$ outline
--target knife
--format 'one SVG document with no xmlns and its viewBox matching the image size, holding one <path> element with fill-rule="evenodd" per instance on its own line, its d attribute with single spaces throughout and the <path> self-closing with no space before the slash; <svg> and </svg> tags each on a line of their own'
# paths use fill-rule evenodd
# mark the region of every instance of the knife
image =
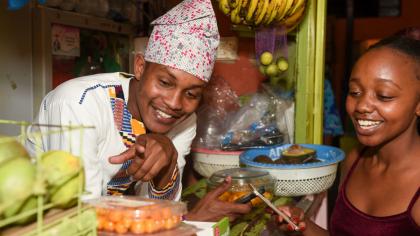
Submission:
<svg viewBox="0 0 420 236">
<path fill-rule="evenodd" d="M 291 218 L 281 211 L 276 207 L 266 198 L 261 194 L 258 191 L 252 184 L 249 184 L 249 185 L 253 191 L 253 193 L 257 196 L 265 203 L 275 212 L 282 217 L 283 217 L 284 220 L 292 226 L 295 231 L 299 231 L 299 227 L 290 219 Z"/>
</svg>

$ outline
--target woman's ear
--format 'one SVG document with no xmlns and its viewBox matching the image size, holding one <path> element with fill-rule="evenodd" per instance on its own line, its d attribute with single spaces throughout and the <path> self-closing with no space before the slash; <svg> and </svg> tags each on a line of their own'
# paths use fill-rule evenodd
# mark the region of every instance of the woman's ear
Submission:
<svg viewBox="0 0 420 236">
<path fill-rule="evenodd" d="M 134 66 L 134 74 L 136 79 L 139 80 L 140 80 L 141 76 L 144 72 L 145 68 L 145 63 L 144 56 L 142 54 L 138 53 L 136 55 L 135 53 Z"/>
<path fill-rule="evenodd" d="M 419 102 L 416 108 L 416 114 L 419 118 L 420 116 L 420 102 Z"/>
</svg>

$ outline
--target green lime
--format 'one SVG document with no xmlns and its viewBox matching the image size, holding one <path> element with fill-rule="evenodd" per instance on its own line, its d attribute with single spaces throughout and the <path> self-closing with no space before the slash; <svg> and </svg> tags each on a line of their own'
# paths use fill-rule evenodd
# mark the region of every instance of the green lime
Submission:
<svg viewBox="0 0 420 236">
<path fill-rule="evenodd" d="M 273 54 L 267 51 L 265 52 L 263 52 L 260 57 L 260 63 L 263 65 L 267 65 L 271 64 L 273 60 Z"/>
<path fill-rule="evenodd" d="M 270 84 L 274 86 L 278 84 L 281 79 L 281 77 L 280 76 L 276 76 L 274 77 L 270 77 Z"/>
<path fill-rule="evenodd" d="M 261 65 L 258 67 L 261 74 L 266 75 L 266 67 L 268 66 Z"/>
<path fill-rule="evenodd" d="M 268 65 L 266 69 L 266 74 L 270 77 L 274 77 L 278 75 L 280 71 L 279 70 L 279 69 L 276 64 L 273 63 L 273 64 Z"/>
<path fill-rule="evenodd" d="M 289 65 L 288 64 L 287 60 L 284 58 L 279 58 L 277 61 L 277 66 L 280 71 L 283 72 L 287 70 Z"/>
</svg>

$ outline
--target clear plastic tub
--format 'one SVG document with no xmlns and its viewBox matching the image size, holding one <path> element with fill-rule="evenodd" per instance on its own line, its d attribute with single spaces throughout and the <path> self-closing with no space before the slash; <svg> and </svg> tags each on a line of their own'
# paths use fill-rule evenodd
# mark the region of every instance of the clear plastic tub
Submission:
<svg viewBox="0 0 420 236">
<path fill-rule="evenodd" d="M 119 234 L 147 234 L 174 229 L 179 226 L 182 220 L 182 215 L 186 213 L 186 204 L 179 202 L 164 200 L 158 200 L 135 197 L 119 196 L 105 196 L 96 199 L 88 200 L 87 203 L 94 206 L 96 210 L 98 222 L 97 228 L 99 231 L 112 232 Z"/>
<path fill-rule="evenodd" d="M 232 184 L 228 191 L 221 195 L 218 199 L 225 201 L 242 203 L 251 202 L 253 206 L 259 205 L 262 201 L 258 197 L 251 195 L 252 191 L 249 185 L 250 184 L 254 185 L 264 196 L 270 199 L 272 198 L 273 188 L 274 183 L 272 178 L 270 174 L 266 171 L 258 170 L 250 168 L 233 168 L 215 172 L 208 180 L 209 191 L 215 188 L 222 183 L 227 176 L 231 176 L 232 180 Z"/>
</svg>

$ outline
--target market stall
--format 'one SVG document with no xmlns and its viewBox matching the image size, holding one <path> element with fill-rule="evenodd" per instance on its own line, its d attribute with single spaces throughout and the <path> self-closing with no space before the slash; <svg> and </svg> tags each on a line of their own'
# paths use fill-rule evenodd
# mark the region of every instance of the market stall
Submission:
<svg viewBox="0 0 420 236">
<path fill-rule="evenodd" d="M 16 190 L 16 194 L 23 192 L 18 209 L 9 209 L 12 203 L 6 200 L 8 187 L 2 192 L 0 231 L 6 235 L 107 235 L 123 234 L 132 235 L 186 235 L 199 234 L 200 230 L 196 224 L 182 221 L 182 217 L 191 206 L 222 181 L 228 175 L 236 178 L 231 190 L 220 196 L 220 200 L 252 204 L 252 211 L 230 223 L 230 235 L 240 235 L 281 234 L 272 223 L 271 214 L 266 211 L 267 206 L 255 195 L 251 196 L 250 183 L 261 189 L 260 193 L 276 206 L 291 204 L 301 207 L 310 217 L 318 215 L 317 222 L 326 226 L 326 208 L 321 206 L 324 192 L 331 186 L 336 176 L 337 164 L 344 157 L 340 150 L 320 145 L 322 141 L 322 106 L 324 71 L 324 49 L 326 2 L 318 0 L 266 0 L 234 1 L 220 0 L 212 2 L 219 20 L 229 21 L 229 29 L 238 36 L 223 39 L 228 50 L 219 52 L 213 87 L 220 97 L 212 95 L 214 100 L 207 103 L 209 109 L 217 109 L 197 111 L 198 116 L 207 117 L 207 125 L 231 124 L 227 129 L 211 130 L 206 125 L 198 134 L 204 141 L 197 141 L 192 152 L 194 170 L 200 174 L 198 181 L 183 190 L 181 203 L 128 198 L 123 200 L 108 198 L 92 201 L 82 201 L 83 187 L 83 168 L 77 165 L 75 170 L 67 170 L 70 165 L 58 166 L 54 173 L 46 173 L 47 168 L 40 165 L 53 166 L 58 158 L 63 158 L 64 164 L 80 161 L 81 155 L 69 161 L 67 154 L 52 158 L 45 157 L 47 153 L 38 152 L 32 164 L 26 163 L 32 174 L 28 179 L 31 191 Z M 118 22 L 99 16 L 88 16 L 82 12 L 64 11 L 58 7 L 39 5 L 34 11 L 35 28 L 42 32 L 34 37 L 34 58 L 34 88 L 33 106 L 37 107 L 46 93 L 69 78 L 70 71 L 76 68 L 83 75 L 106 71 L 131 70 L 133 61 L 129 56 L 134 46 L 132 23 L 128 18 L 123 22 Z M 54 48 L 54 32 L 58 34 L 63 31 L 71 32 L 70 38 L 90 42 L 88 49 L 94 52 L 85 56 L 82 67 L 74 56 Z M 317 152 L 319 163 L 309 163 L 307 154 L 299 156 L 301 163 L 275 163 L 279 159 L 284 160 L 292 143 L 300 143 L 303 148 Z M 264 89 L 246 94 L 246 89 L 237 97 L 241 81 L 234 83 L 228 79 L 229 75 L 239 76 L 241 66 L 253 75 L 246 78 Z M 27 126 L 36 125 L 28 122 L 2 121 L 7 125 L 11 125 L 21 132 L 13 134 L 20 139 L 16 145 L 23 144 L 26 136 L 31 135 L 41 137 L 52 133 L 26 133 Z M 228 47 L 231 42 L 239 46 L 249 51 L 245 66 L 234 49 Z M 56 126 L 58 132 L 66 132 L 65 127 L 72 131 L 91 127 Z M 3 168 L 13 159 L 22 160 L 19 153 L 0 163 Z M 20 9 L 26 2 L 22 1 L 9 5 L 11 9 Z M 107 46 L 116 49 L 110 57 L 107 53 Z M 96 50 L 100 51 L 96 64 L 92 63 L 93 56 L 98 54 Z M 260 177 L 249 168 L 260 168 Z M 9 145 L 10 138 L 0 139 L 0 142 Z M 267 157 L 259 163 L 256 158 L 263 155 Z M 51 1 L 38 1 L 42 4 L 52 4 Z M 223 79 L 217 79 L 217 75 L 227 78 L 228 83 Z M 24 160 L 30 159 L 28 154 L 23 153 Z M 215 230 L 214 224 L 207 227 Z M 60 150 L 67 153 L 72 150 Z"/>
<path fill-rule="evenodd" d="M 293 96 L 291 104 L 280 100 L 277 104 L 276 112 L 277 128 L 287 135 L 286 142 L 299 143 L 320 144 L 322 140 L 323 100 L 324 66 L 324 47 L 325 37 L 326 3 L 322 1 L 307 1 L 305 16 L 295 31 L 289 32 L 287 37 L 289 46 L 285 48 L 270 48 L 270 40 L 262 38 L 263 46 L 256 41 L 261 40 L 263 32 L 255 30 L 249 30 L 245 24 L 232 22 L 234 31 L 239 34 L 240 40 L 246 40 L 251 34 L 251 41 L 256 47 L 248 50 L 257 50 L 255 54 L 256 66 L 263 64 L 264 56 L 262 52 L 268 50 L 275 57 L 287 56 L 289 66 L 287 71 L 288 77 L 286 86 L 292 84 Z M 202 176 L 209 178 L 214 171 L 238 167 L 242 164 L 239 159 L 241 153 L 244 149 L 230 149 L 225 147 L 225 151 L 217 150 L 217 145 L 223 149 L 223 144 L 214 145 L 211 135 L 219 136 L 221 134 L 211 126 L 212 130 L 206 130 L 197 148 L 193 150 L 194 168 Z M 268 86 L 263 87 L 263 92 L 258 94 L 251 98 L 251 102 L 247 104 L 251 109 L 239 111 L 233 117 L 229 114 L 221 120 L 206 121 L 209 126 L 222 123 L 232 124 L 231 133 L 236 134 L 244 139 L 239 138 L 235 141 L 240 143 L 245 150 L 251 146 L 270 145 L 264 137 L 256 143 L 251 144 L 243 137 L 250 137 L 243 134 L 250 134 L 248 127 L 237 127 L 246 124 L 254 124 L 260 122 L 262 115 L 250 121 L 255 115 L 255 110 L 264 113 L 261 105 L 266 104 L 263 99 L 257 100 L 267 93 L 271 103 L 280 97 L 276 96 L 276 76 L 264 75 L 269 81 Z M 230 67 L 221 63 L 216 65 L 215 73 L 219 72 L 236 91 L 241 91 L 241 87 L 235 87 L 239 78 L 246 84 L 250 83 L 242 70 L 235 70 L 239 74 L 236 78 L 225 68 Z M 317 212 L 316 218 L 317 224 L 327 227 L 327 210 L 325 197 L 321 207 Z M 227 104 L 224 108 L 222 103 L 221 108 L 203 110 L 208 114 L 224 114 L 224 112 L 232 110 L 235 104 Z M 224 84 L 220 82 L 220 93 L 214 94 L 211 101 L 218 101 L 218 95 L 235 99 L 229 92 L 223 93 Z M 284 109 L 279 104 L 287 104 Z M 283 143 L 279 139 L 273 142 Z M 282 129 L 282 125 L 286 124 L 286 128 Z M 269 38 L 272 32 L 268 31 Z M 200 130 L 197 135 L 200 137 Z M 331 186 L 332 182 L 326 185 Z M 259 132 L 250 132 L 254 134 Z"/>
</svg>

